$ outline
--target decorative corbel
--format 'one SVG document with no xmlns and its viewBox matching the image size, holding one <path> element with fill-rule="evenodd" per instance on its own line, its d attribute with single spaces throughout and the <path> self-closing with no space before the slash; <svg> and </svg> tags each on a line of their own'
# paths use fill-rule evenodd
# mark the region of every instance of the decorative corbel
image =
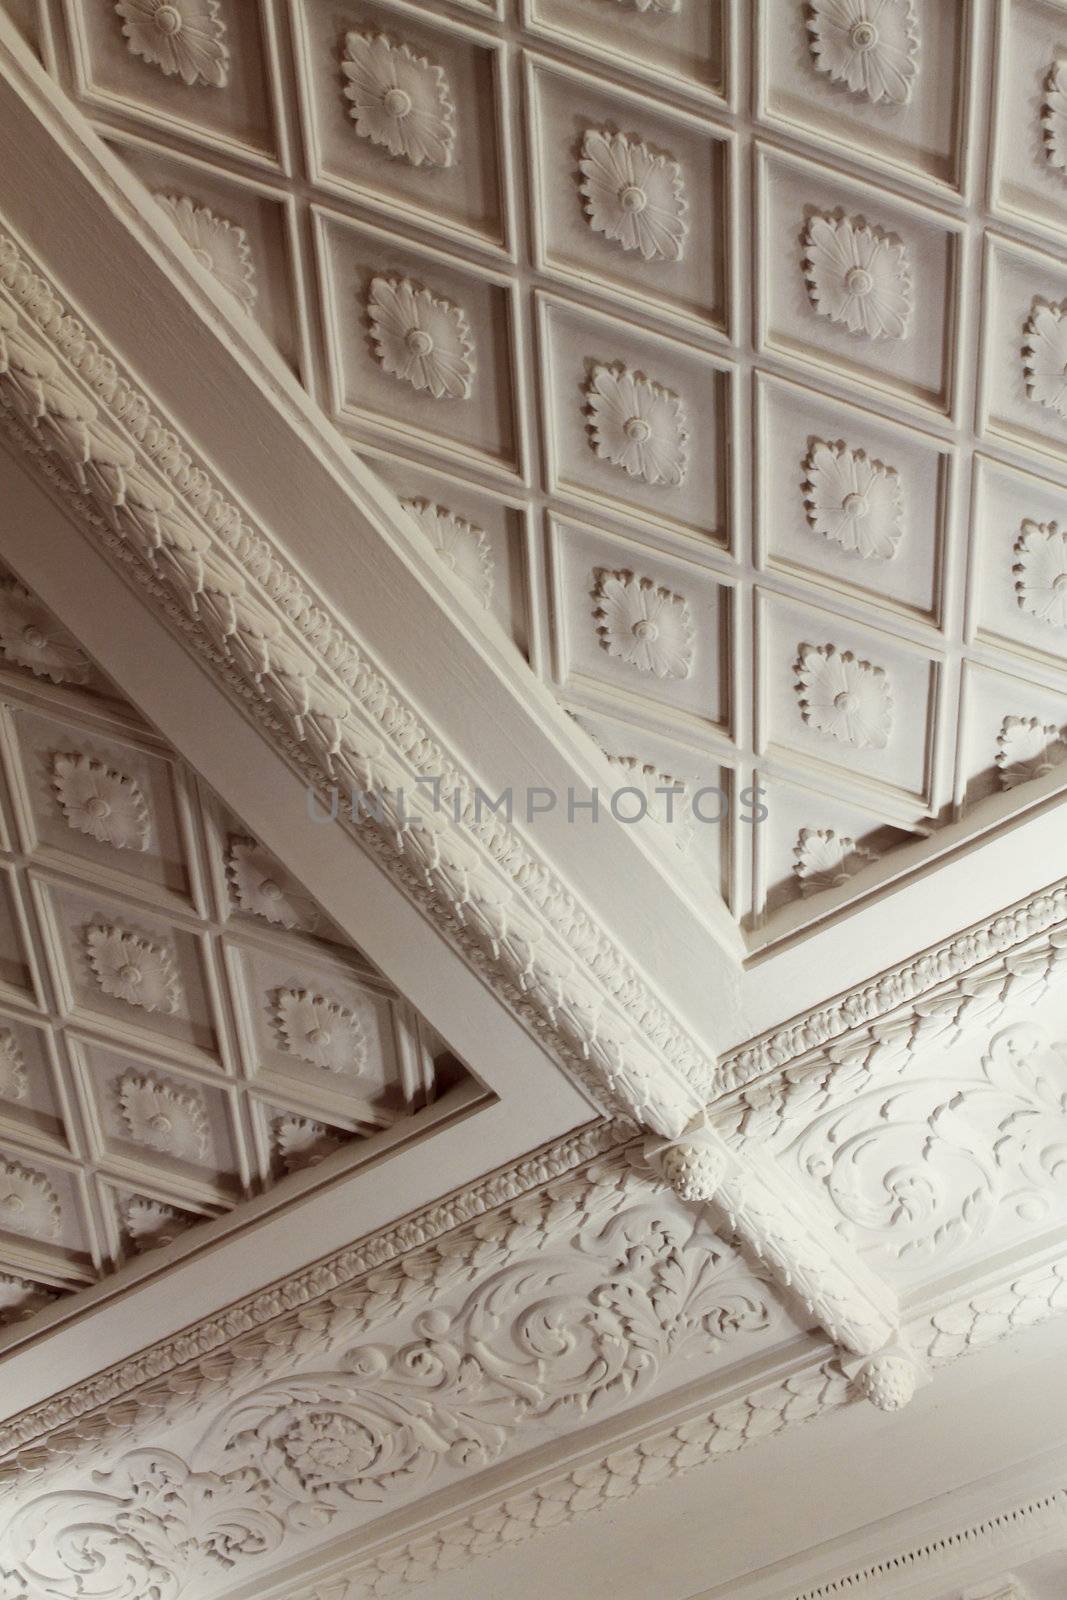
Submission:
<svg viewBox="0 0 1067 1600">
<path fill-rule="evenodd" d="M 773 1164 L 749 1153 L 740 1159 L 703 1116 L 674 1141 L 649 1143 L 647 1157 L 683 1201 L 709 1207 L 720 1230 L 725 1231 L 744 1252 L 757 1261 L 786 1295 L 800 1301 L 838 1348 L 840 1364 L 857 1392 L 880 1409 L 891 1412 L 905 1406 L 925 1376 L 922 1364 L 902 1337 L 897 1297 L 813 1211 L 812 1207 Z"/>
</svg>

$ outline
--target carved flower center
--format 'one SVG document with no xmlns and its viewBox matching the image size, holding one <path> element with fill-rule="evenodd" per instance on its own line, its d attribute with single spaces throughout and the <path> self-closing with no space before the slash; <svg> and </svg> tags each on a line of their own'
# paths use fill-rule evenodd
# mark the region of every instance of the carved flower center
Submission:
<svg viewBox="0 0 1067 1600">
<path fill-rule="evenodd" d="M 140 968 L 132 963 L 126 963 L 119 969 L 118 977 L 124 983 L 134 987 L 140 985 L 143 980 L 143 975 Z"/>
<path fill-rule="evenodd" d="M 635 622 L 632 626 L 632 636 L 641 641 L 651 642 L 658 638 L 659 632 L 657 624 L 649 618 L 643 618 Z"/>
<path fill-rule="evenodd" d="M 19 1213 L 25 1210 L 25 1203 L 21 1196 L 12 1191 L 3 1196 L 1 1203 L 5 1211 L 15 1214 Z"/>
<path fill-rule="evenodd" d="M 845 496 L 842 505 L 843 511 L 848 515 L 854 517 L 866 517 L 869 513 L 869 505 L 865 496 L 857 492 L 852 492 Z"/>
<path fill-rule="evenodd" d="M 650 438 L 652 430 L 650 425 L 646 419 L 634 416 L 626 420 L 623 430 L 626 437 L 632 442 L 641 443 L 645 442 Z"/>
<path fill-rule="evenodd" d="M 837 693 L 834 698 L 834 705 L 836 709 L 848 713 L 857 709 L 857 696 L 851 691 L 845 690 Z"/>
<path fill-rule="evenodd" d="M 193 251 L 194 256 L 200 265 L 209 271 L 214 271 L 214 264 L 211 256 L 208 251 L 200 247 L 195 247 Z"/>
<path fill-rule="evenodd" d="M 159 1112 L 152 1115 L 149 1119 L 149 1125 L 153 1130 L 162 1134 L 166 1134 L 170 1132 L 172 1128 L 171 1120 L 165 1113 Z"/>
<path fill-rule="evenodd" d="M 46 642 L 45 637 L 41 629 L 35 625 L 29 624 L 22 629 L 22 637 L 25 644 L 32 649 L 40 649 L 44 647 Z"/>
<path fill-rule="evenodd" d="M 407 332 L 406 343 L 409 350 L 412 354 L 419 356 L 427 356 L 434 350 L 434 342 L 432 337 L 426 330 L 419 328 L 412 328 Z"/>
<path fill-rule="evenodd" d="M 857 296 L 864 296 L 870 293 L 873 286 L 873 280 L 870 273 L 862 267 L 854 266 L 848 270 L 845 279 L 845 284 L 850 293 Z"/>
<path fill-rule="evenodd" d="M 92 795 L 86 800 L 84 809 L 87 815 L 94 819 L 103 819 L 110 815 L 111 807 L 107 800 L 98 795 Z"/>
<path fill-rule="evenodd" d="M 870 21 L 858 21 L 852 28 L 850 34 L 850 42 L 855 50 L 866 51 L 874 47 L 878 40 L 878 33 L 876 28 Z"/>
<path fill-rule="evenodd" d="M 330 1032 L 320 1026 L 316 1026 L 310 1030 L 307 1035 L 307 1039 L 310 1044 L 317 1047 L 325 1047 L 331 1042 L 331 1036 Z"/>
<path fill-rule="evenodd" d="M 386 91 L 383 97 L 383 107 L 387 114 L 396 119 L 402 119 L 408 115 L 412 108 L 412 101 L 410 96 L 404 89 L 394 86 Z"/>
<path fill-rule="evenodd" d="M 644 191 L 639 185 L 628 185 L 619 190 L 619 202 L 625 210 L 636 213 L 644 210 L 648 202 Z"/>
<path fill-rule="evenodd" d="M 160 32 L 170 37 L 180 32 L 183 25 L 183 20 L 179 7 L 165 3 L 157 9 L 154 19 L 155 25 Z"/>
<path fill-rule="evenodd" d="M 260 887 L 260 891 L 263 897 L 269 901 L 274 902 L 280 899 L 282 894 L 282 890 L 279 884 L 272 879 L 269 878 L 262 881 Z"/>
<path fill-rule="evenodd" d="M 342 1440 L 318 1439 L 311 1442 L 307 1449 L 307 1457 L 317 1467 L 328 1470 L 344 1468 L 350 1459 L 350 1450 Z"/>
</svg>

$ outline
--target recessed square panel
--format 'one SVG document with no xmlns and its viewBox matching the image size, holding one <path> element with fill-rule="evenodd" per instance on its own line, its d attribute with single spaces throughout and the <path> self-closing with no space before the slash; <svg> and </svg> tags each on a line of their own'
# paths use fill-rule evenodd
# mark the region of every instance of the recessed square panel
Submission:
<svg viewBox="0 0 1067 1600">
<path fill-rule="evenodd" d="M 987 241 L 983 319 L 981 426 L 985 431 L 1050 455 L 1061 465 L 1067 460 L 1067 268 L 1061 259 L 991 236 Z"/>
<path fill-rule="evenodd" d="M 825 142 L 853 159 L 862 152 L 884 174 L 888 165 L 898 167 L 908 176 L 944 188 L 960 188 L 973 8 L 966 0 L 914 0 L 852 11 L 833 0 L 784 5 L 778 0 L 760 0 L 757 25 L 758 114 L 791 130 Z"/>
<path fill-rule="evenodd" d="M 604 0 L 522 0 L 523 20 L 531 31 L 591 56 L 623 74 L 655 77 L 671 90 L 705 99 L 721 100 L 727 98 L 729 44 L 727 7 L 723 0 L 704 0 L 671 8 L 660 3 L 641 5 L 638 0 L 623 0 L 613 5 Z"/>
<path fill-rule="evenodd" d="M 538 304 L 542 371 L 542 418 L 551 490 L 610 515 L 641 519 L 665 529 L 722 545 L 728 542 L 729 470 L 733 399 L 730 367 L 681 342 L 652 336 L 635 323 L 600 316 L 543 295 Z"/>
<path fill-rule="evenodd" d="M 381 479 L 396 492 L 442 565 L 458 577 L 484 611 L 496 619 L 525 655 L 529 649 L 528 592 L 528 535 L 526 506 L 474 487 L 449 475 L 436 473 L 400 458 L 364 448 L 360 452 Z"/>
<path fill-rule="evenodd" d="M 6 991 L 8 998 L 42 1004 L 44 996 L 40 994 L 31 947 L 15 873 L 6 867 L 0 869 L 0 991 Z"/>
<path fill-rule="evenodd" d="M 70 1148 L 67 1120 L 68 1113 L 59 1087 L 60 1079 L 54 1036 L 49 1029 L 38 1027 L 11 1015 L 0 1015 L 0 1121 L 16 1129 L 20 1139 L 54 1145 L 66 1150 Z"/>
<path fill-rule="evenodd" d="M 725 335 L 728 325 L 730 143 L 721 132 L 694 118 L 673 117 L 647 98 L 636 100 L 610 91 L 589 75 L 527 57 L 536 261 L 543 269 L 613 300 L 620 296 Z"/>
<path fill-rule="evenodd" d="M 757 374 L 755 425 L 758 546 L 761 564 L 937 622 L 941 615 L 946 526 L 950 507 L 952 452 L 930 435 L 892 425 L 871 412 L 829 400 L 815 390 Z"/>
<path fill-rule="evenodd" d="M 757 156 L 760 256 L 756 271 L 759 346 L 825 368 L 844 383 L 858 381 L 940 414 L 953 406 L 958 284 L 959 225 L 931 210 L 909 206 L 884 191 L 843 177 L 828 168 L 759 148 Z"/>
<path fill-rule="evenodd" d="M 316 237 L 324 297 L 333 409 L 341 422 L 392 434 L 412 445 L 514 476 L 520 472 L 521 447 L 517 408 L 512 288 L 496 275 L 478 274 L 452 257 L 411 246 L 396 237 L 321 211 L 316 213 Z"/>
<path fill-rule="evenodd" d="M 958 792 L 968 806 L 989 794 L 1011 791 L 1062 766 L 1067 756 L 1067 695 L 1060 689 L 1036 682 L 1032 675 L 1002 672 L 974 662 L 964 661 L 960 720 Z"/>
<path fill-rule="evenodd" d="M 319 0 L 302 0 L 294 18 L 299 60 L 298 77 L 315 183 L 438 230 L 504 250 L 509 244 L 504 180 L 505 90 L 498 43 L 469 28 L 430 21 L 435 12 L 360 0 L 359 4 L 325 5 Z M 392 94 L 402 115 L 391 115 L 383 96 Z"/>
<path fill-rule="evenodd" d="M 757 593 L 756 642 L 758 681 L 758 750 L 830 768 L 882 792 L 887 803 L 904 803 L 917 818 L 932 805 L 933 753 L 939 701 L 939 659 L 890 635 L 835 614 L 762 590 Z"/>
<path fill-rule="evenodd" d="M 980 456 L 975 463 L 972 527 L 975 544 L 971 601 L 971 627 L 976 638 L 1035 657 L 1056 669 L 1067 671 L 1067 487 Z"/>
<path fill-rule="evenodd" d="M 161 204 L 161 209 L 189 248 L 229 294 L 233 302 L 259 326 L 299 376 L 306 368 L 299 296 L 294 280 L 296 256 L 292 202 L 285 193 L 249 179 L 238 183 L 228 180 L 217 168 L 201 162 L 181 161 L 140 140 L 112 138 L 109 143 Z"/>
<path fill-rule="evenodd" d="M 1025 225 L 1067 234 L 1067 7 L 1057 0 L 1000 0 L 996 56 L 997 82 L 994 134 L 992 203 L 995 209 Z"/>
<path fill-rule="evenodd" d="M 88 101 L 102 109 L 156 124 L 162 129 L 207 143 L 223 153 L 270 166 L 280 164 L 272 89 L 275 71 L 269 12 L 260 0 L 246 0 L 221 8 L 202 7 L 202 24 L 183 35 L 183 29 L 169 30 L 155 23 L 154 8 L 136 2 L 121 6 L 114 0 L 65 0 L 76 88 Z"/>
<path fill-rule="evenodd" d="M 76 1168 L 24 1149 L 6 1139 L 0 1139 L 0 1256 L 17 1271 L 21 1264 L 31 1269 L 36 1264 L 58 1279 L 90 1280 L 94 1275 L 94 1249 L 88 1221 L 88 1207 L 85 1178 Z"/>
<path fill-rule="evenodd" d="M 673 717 L 677 729 L 716 731 L 729 735 L 733 590 L 705 568 L 632 541 L 616 538 L 586 525 L 553 518 L 550 533 L 555 590 L 555 621 L 558 682 L 567 693 L 594 690 L 602 706 L 607 698 L 637 716 L 642 705 L 663 727 Z"/>
</svg>

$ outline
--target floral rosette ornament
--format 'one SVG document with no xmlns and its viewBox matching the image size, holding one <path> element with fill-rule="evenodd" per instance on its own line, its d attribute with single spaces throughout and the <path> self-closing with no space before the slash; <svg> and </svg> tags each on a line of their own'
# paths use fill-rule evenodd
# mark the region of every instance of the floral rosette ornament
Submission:
<svg viewBox="0 0 1067 1600">
<path fill-rule="evenodd" d="M 489 607 L 494 589 L 494 568 L 488 539 L 483 530 L 442 506 L 420 499 L 402 499 L 401 503 L 429 541 L 441 562 L 467 586 L 483 606 Z"/>
<path fill-rule="evenodd" d="M 869 458 L 863 450 L 849 450 L 844 443 L 830 444 L 816 439 L 805 461 L 804 502 L 809 524 L 817 534 L 864 558 L 887 560 L 894 556 L 902 531 L 903 500 L 897 471 Z"/>
<path fill-rule="evenodd" d="M 70 828 L 116 849 L 143 851 L 149 848 L 150 826 L 148 809 L 141 789 L 133 779 L 110 768 L 103 762 L 79 752 L 59 752 L 54 755 L 52 782 L 59 806 Z"/>
<path fill-rule="evenodd" d="M 350 32 L 346 37 L 342 67 L 347 83 L 344 91 L 357 135 L 418 167 L 425 165 L 446 168 L 453 164 L 456 139 L 456 110 L 444 70 L 402 44 L 394 44 L 385 34 Z"/>
<path fill-rule="evenodd" d="M 1046 157 L 1049 165 L 1058 171 L 1067 173 L 1067 60 L 1058 60 L 1053 63 L 1048 75 L 1045 100 L 1041 116 Z"/>
<path fill-rule="evenodd" d="M 919 37 L 914 0 L 812 0 L 807 25 L 815 68 L 873 103 L 906 104 L 910 99 L 918 69 Z"/>
<path fill-rule="evenodd" d="M 237 302 L 247 313 L 252 311 L 256 300 L 255 271 L 245 230 L 203 206 L 198 206 L 187 196 L 160 194 L 155 195 L 157 203 L 169 218 L 196 259 Z"/>
<path fill-rule="evenodd" d="M 462 309 L 446 299 L 439 299 L 407 279 L 375 277 L 370 285 L 368 311 L 374 350 L 383 369 L 420 391 L 427 391 L 434 399 L 470 397 L 473 384 L 473 345 L 468 321 Z"/>
<path fill-rule="evenodd" d="M 589 129 L 585 132 L 580 163 L 581 191 L 590 228 L 619 244 L 624 251 L 639 251 L 645 260 L 681 260 L 688 228 L 686 217 L 688 206 L 679 164 L 667 156 L 655 154 L 640 140 L 604 130 Z"/>
<path fill-rule="evenodd" d="M 884 670 L 858 659 L 849 651 L 840 652 L 831 644 L 820 646 L 802 645 L 796 666 L 797 680 L 795 685 L 803 718 L 813 728 L 840 742 L 859 748 L 885 748 L 892 729 L 892 704 L 888 681 Z"/>
<path fill-rule="evenodd" d="M 219 88 L 226 86 L 229 69 L 229 53 L 224 41 L 225 25 L 220 17 L 220 0 L 129 0 L 117 0 L 115 10 L 123 20 L 123 31 L 130 53 L 159 68 L 165 76 L 177 76 L 188 85 L 201 85 Z"/>
<path fill-rule="evenodd" d="M 1017 602 L 1020 609 L 1056 627 L 1067 627 L 1067 529 L 1061 530 L 1056 521 L 1044 524 L 1026 518 L 1014 547 L 1018 559 L 1013 569 Z"/>
<path fill-rule="evenodd" d="M 835 830 L 801 828 L 793 853 L 795 858 L 794 871 L 799 881 L 802 896 L 807 897 L 845 882 L 863 867 L 876 859 L 872 853 L 858 846 L 851 837 L 837 834 Z"/>
<path fill-rule="evenodd" d="M 1056 412 L 1062 419 L 1067 420 L 1067 302 L 1058 305 L 1037 301 L 1024 327 L 1023 369 L 1026 392 L 1030 399 Z"/>
<path fill-rule="evenodd" d="M 83 650 L 37 599 L 14 578 L 0 579 L 0 649 L 5 659 L 57 684 L 68 683 L 84 684 L 89 678 L 89 659 Z"/>
<path fill-rule="evenodd" d="M 174 1013 L 180 1002 L 180 992 L 170 953 L 166 949 L 124 929 L 94 925 L 88 928 L 85 936 L 89 966 L 102 992 L 127 1004 L 152 1012 Z"/>
<path fill-rule="evenodd" d="M 907 335 L 912 306 L 910 271 L 904 244 L 866 225 L 848 219 L 817 214 L 810 219 L 804 235 L 803 264 L 810 300 L 817 313 L 855 333 L 871 339 L 883 338 L 902 339 Z"/>
<path fill-rule="evenodd" d="M 677 395 L 620 364 L 594 366 L 586 391 L 591 444 L 596 455 L 632 476 L 653 485 L 682 486 L 688 472 L 688 434 L 683 406 Z"/>
<path fill-rule="evenodd" d="M 684 598 L 632 573 L 600 571 L 596 575 L 594 615 L 601 644 L 608 654 L 627 662 L 638 670 L 662 678 L 685 678 L 690 672 L 693 653 L 693 627 L 689 608 Z"/>
</svg>

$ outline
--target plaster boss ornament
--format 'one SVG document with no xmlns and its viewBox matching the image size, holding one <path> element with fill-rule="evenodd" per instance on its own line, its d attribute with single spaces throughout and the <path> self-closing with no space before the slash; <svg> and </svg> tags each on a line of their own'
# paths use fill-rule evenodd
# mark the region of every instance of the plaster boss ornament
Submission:
<svg viewBox="0 0 1067 1600">
<path fill-rule="evenodd" d="M 865 559 L 892 560 L 902 534 L 903 500 L 898 473 L 879 461 L 869 459 L 863 450 L 851 450 L 842 442 L 831 444 L 815 440 L 804 463 L 806 475 L 803 483 L 805 511 L 812 530 Z"/>
<path fill-rule="evenodd" d="M 709 1203 L 714 1200 L 725 1174 L 726 1160 L 724 1152 L 714 1147 L 708 1142 L 685 1142 L 684 1135 L 681 1142 L 663 1147 L 660 1159 L 661 1170 L 665 1179 L 682 1200 L 691 1203 Z"/>
<path fill-rule="evenodd" d="M 684 408 L 678 395 L 617 363 L 612 366 L 595 365 L 586 388 L 587 409 L 592 449 L 601 459 L 650 484 L 678 487 L 684 483 L 688 468 L 688 435 Z"/>
<path fill-rule="evenodd" d="M 807 24 L 815 68 L 875 103 L 906 104 L 910 99 L 918 67 L 919 33 L 913 0 L 812 0 Z"/>
<path fill-rule="evenodd" d="M 1024 340 L 1022 348 L 1024 377 L 1027 395 L 1036 402 L 1056 412 L 1062 419 L 1067 420 L 1067 301 L 1057 306 L 1035 300 L 1034 308 L 1024 327 Z"/>
<path fill-rule="evenodd" d="M 196 205 L 190 197 L 156 193 L 156 202 L 170 219 L 197 260 L 231 295 L 245 311 L 251 312 L 256 301 L 255 271 L 245 229 L 215 214 L 209 208 Z"/>
<path fill-rule="evenodd" d="M 59 1238 L 62 1212 L 57 1195 L 43 1173 L 14 1161 L 0 1159 L 0 1229 L 43 1240 Z"/>
<path fill-rule="evenodd" d="M 8 1028 L 0 1029 L 0 1101 L 17 1102 L 23 1100 L 28 1093 L 29 1079 L 20 1049 L 13 1033 Z"/>
<path fill-rule="evenodd" d="M 1067 529 L 1061 531 L 1056 522 L 1041 524 L 1025 518 L 1014 548 L 1019 559 L 1014 566 L 1016 599 L 1020 609 L 1056 627 L 1067 627 Z"/>
<path fill-rule="evenodd" d="M 657 585 L 650 579 L 627 571 L 613 572 L 598 569 L 593 596 L 597 603 L 593 612 L 601 645 L 609 654 L 627 662 L 639 670 L 660 677 L 684 678 L 689 676 L 693 657 L 693 626 L 688 605 L 683 597 Z"/>
<path fill-rule="evenodd" d="M 384 370 L 420 391 L 425 390 L 434 398 L 470 398 L 473 385 L 473 344 L 467 317 L 461 308 L 446 299 L 438 299 L 406 278 L 373 278 L 368 295 L 368 312 L 375 353 Z"/>
<path fill-rule="evenodd" d="M 341 1146 L 341 1139 L 322 1124 L 312 1119 L 289 1114 L 276 1119 L 273 1128 L 276 1146 L 287 1172 L 292 1173 L 318 1164 Z"/>
<path fill-rule="evenodd" d="M 820 732 L 857 748 L 885 748 L 892 730 L 892 704 L 889 683 L 884 670 L 858 659 L 849 651 L 840 652 L 831 644 L 816 646 L 805 644 L 800 646 L 795 686 L 803 719 Z"/>
<path fill-rule="evenodd" d="M 70 828 L 115 848 L 145 851 L 149 848 L 150 826 L 148 810 L 142 791 L 133 779 L 107 767 L 105 763 L 79 752 L 58 752 L 52 758 L 52 784 L 62 813 Z"/>
<path fill-rule="evenodd" d="M 130 53 L 159 68 L 167 76 L 177 75 L 187 84 L 223 88 L 228 81 L 229 52 L 224 42 L 225 25 L 221 19 L 219 0 L 177 0 L 176 4 L 162 0 L 116 0 L 115 10 L 123 20 L 123 31 Z"/>
<path fill-rule="evenodd" d="M 844 1361 L 842 1366 L 858 1394 L 883 1411 L 895 1411 L 907 1405 L 924 1375 L 914 1356 L 901 1345 L 890 1344 L 883 1349 L 857 1361 Z"/>
<path fill-rule="evenodd" d="M 89 660 L 84 651 L 37 599 L 14 578 L 0 579 L 0 649 L 6 659 L 30 670 L 34 675 L 48 679 L 57 684 L 68 683 L 85 684 L 89 675 Z"/>
<path fill-rule="evenodd" d="M 232 896 L 241 910 L 288 929 L 313 932 L 321 920 L 317 904 L 290 877 L 265 848 L 251 838 L 231 838 L 227 852 L 226 870 Z"/>
<path fill-rule="evenodd" d="M 445 508 L 422 499 L 402 499 L 401 503 L 430 542 L 442 563 L 466 584 L 483 606 L 489 607 L 494 587 L 494 566 L 487 537 L 481 529 Z"/>
<path fill-rule="evenodd" d="M 815 215 L 810 220 L 804 234 L 802 263 L 810 299 L 818 314 L 870 339 L 906 337 L 911 313 L 911 278 L 905 247 L 900 241 L 862 223 L 842 217 Z"/>
<path fill-rule="evenodd" d="M 1046 157 L 1050 166 L 1062 172 L 1067 172 L 1067 62 L 1058 59 L 1050 68 L 1046 88 L 1046 95 L 1041 117 Z"/>
<path fill-rule="evenodd" d="M 118 1086 L 118 1100 L 129 1134 L 133 1140 L 162 1153 L 185 1159 L 202 1159 L 208 1150 L 208 1126 L 202 1099 L 194 1091 L 131 1072 L 124 1075 Z"/>
<path fill-rule="evenodd" d="M 453 163 L 456 139 L 456 110 L 444 69 L 413 53 L 406 44 L 394 44 L 383 34 L 350 32 L 346 37 L 342 69 L 348 81 L 345 90 L 357 134 L 417 167 L 425 165 L 449 168 Z"/>
<path fill-rule="evenodd" d="M 1067 753 L 1067 746 L 1057 725 L 1043 722 L 1040 718 L 1009 715 L 1004 718 L 997 739 L 996 763 L 1002 788 L 1008 790 L 1046 774 L 1062 764 Z"/>
<path fill-rule="evenodd" d="M 103 993 L 150 1012 L 174 1013 L 179 1006 L 180 989 L 169 951 L 135 934 L 116 927 L 92 924 L 85 933 L 89 967 Z"/>
<path fill-rule="evenodd" d="M 801 828 L 793 853 L 795 858 L 794 871 L 799 880 L 802 897 L 806 897 L 843 883 L 877 857 L 857 845 L 850 836 L 840 836 L 832 829 L 821 830 Z"/>
<path fill-rule="evenodd" d="M 590 129 L 585 132 L 580 163 L 582 195 L 590 227 L 629 251 L 639 250 L 645 260 L 679 261 L 683 256 L 688 227 L 686 216 L 688 208 L 680 165 L 668 156 L 655 154 L 642 141 L 617 133 Z"/>
<path fill-rule="evenodd" d="M 306 990 L 280 989 L 275 998 L 276 1021 L 286 1050 L 303 1060 L 334 1074 L 359 1073 L 366 1066 L 367 1048 L 362 1025 L 354 1012 L 329 997 Z"/>
</svg>

